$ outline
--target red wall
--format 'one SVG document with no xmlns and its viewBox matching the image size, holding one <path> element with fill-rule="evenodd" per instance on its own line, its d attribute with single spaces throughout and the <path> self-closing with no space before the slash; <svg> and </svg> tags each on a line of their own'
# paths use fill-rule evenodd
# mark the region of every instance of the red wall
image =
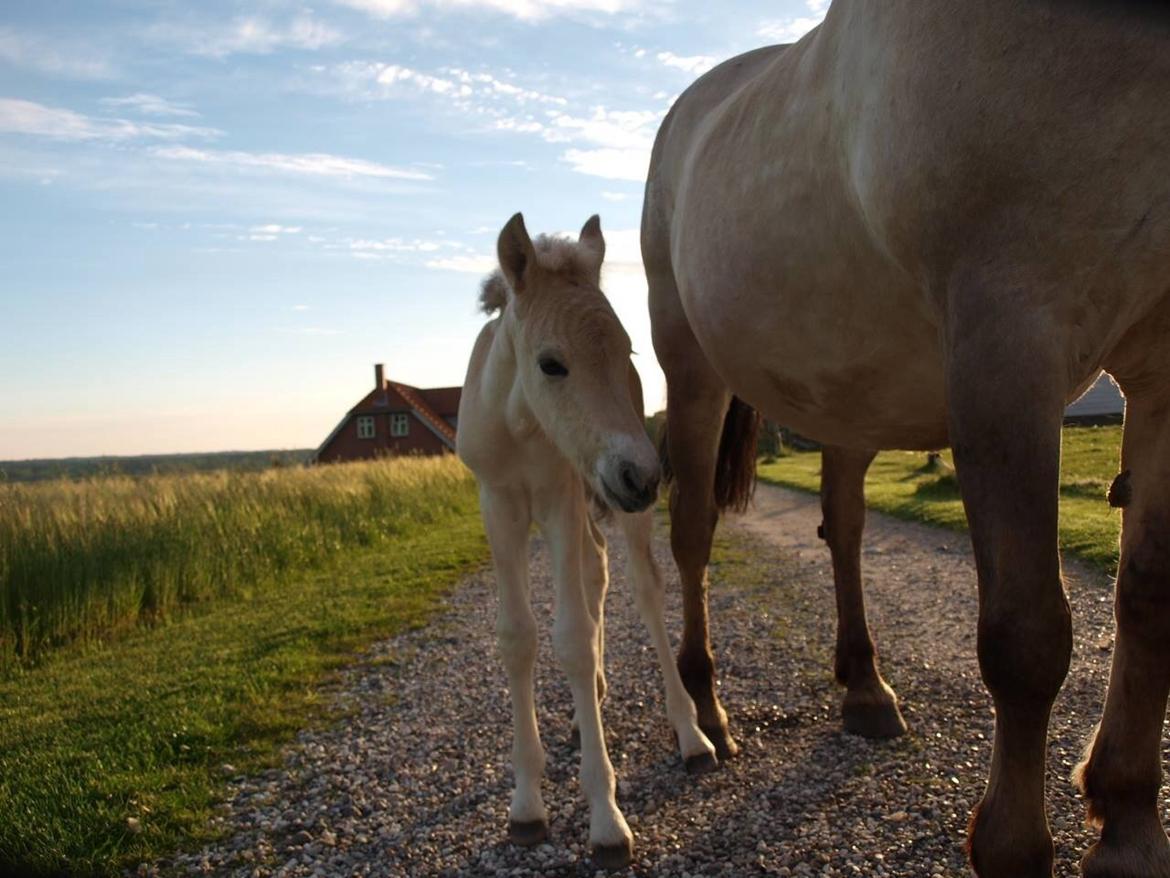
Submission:
<svg viewBox="0 0 1170 878">
<path fill-rule="evenodd" d="M 416 454 L 434 455 L 451 452 L 449 448 L 426 426 L 410 413 L 409 436 L 390 438 L 390 413 L 374 414 L 376 434 L 372 439 L 360 439 L 357 434 L 357 416 L 351 417 L 349 421 L 321 452 L 318 458 L 319 462 L 333 462 L 347 460 L 371 459 L 379 456 Z"/>
</svg>

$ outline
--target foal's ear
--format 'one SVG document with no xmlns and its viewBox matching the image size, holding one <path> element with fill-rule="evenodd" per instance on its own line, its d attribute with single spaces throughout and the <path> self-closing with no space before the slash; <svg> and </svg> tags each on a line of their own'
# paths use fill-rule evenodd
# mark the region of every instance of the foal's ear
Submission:
<svg viewBox="0 0 1170 878">
<path fill-rule="evenodd" d="M 526 229 L 522 213 L 516 213 L 501 230 L 497 243 L 497 250 L 500 267 L 509 284 L 516 293 L 522 292 L 528 277 L 536 262 L 535 250 L 530 237 Z"/>
<path fill-rule="evenodd" d="M 595 214 L 588 219 L 582 228 L 579 237 L 579 243 L 595 253 L 599 269 L 604 258 L 606 246 L 602 233 L 600 220 L 599 216 Z"/>
</svg>

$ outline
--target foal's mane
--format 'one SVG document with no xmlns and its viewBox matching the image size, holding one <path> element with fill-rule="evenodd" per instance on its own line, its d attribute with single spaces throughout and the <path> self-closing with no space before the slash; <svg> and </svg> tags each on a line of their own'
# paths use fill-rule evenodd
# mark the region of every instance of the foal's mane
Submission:
<svg viewBox="0 0 1170 878">
<path fill-rule="evenodd" d="M 594 281 L 598 270 L 596 254 L 589 248 L 569 238 L 541 234 L 533 240 L 537 264 L 546 271 L 564 276 L 571 281 Z M 501 270 L 497 268 L 483 280 L 479 299 L 481 311 L 489 315 L 503 310 L 507 303 L 509 285 Z"/>
</svg>

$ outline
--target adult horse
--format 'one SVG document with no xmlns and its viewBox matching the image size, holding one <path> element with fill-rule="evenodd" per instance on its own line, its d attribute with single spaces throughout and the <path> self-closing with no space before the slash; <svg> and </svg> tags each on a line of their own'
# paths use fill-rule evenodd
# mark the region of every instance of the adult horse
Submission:
<svg viewBox="0 0 1170 878">
<path fill-rule="evenodd" d="M 1062 409 L 1105 368 L 1128 396 L 1122 468 L 1113 496 L 1125 509 L 1116 602 L 1117 642 L 1104 717 L 1079 778 L 1102 836 L 1082 862 L 1091 878 L 1170 875 L 1170 848 L 1157 811 L 1161 735 L 1170 677 L 1170 124 L 1170 22 L 1162 4 L 1079 0 L 835 1 L 822 25 L 794 46 L 765 48 L 734 59 L 706 74 L 677 101 L 658 132 L 646 190 L 642 234 L 655 348 L 668 380 L 668 454 L 674 476 L 672 545 L 684 585 L 686 621 L 679 665 L 707 732 L 725 755 L 735 749 L 712 685 L 714 666 L 707 634 L 705 569 L 720 496 L 731 502 L 737 430 L 749 417 L 733 393 L 774 419 L 831 446 L 825 465 L 826 532 L 839 563 L 854 563 L 860 534 L 861 484 L 873 448 L 952 448 L 971 530 L 979 581 L 978 656 L 997 714 L 989 783 L 970 823 L 970 859 L 981 878 L 1051 876 L 1054 851 L 1043 805 L 1048 714 L 1069 667 L 1072 631 L 1056 542 Z M 843 632 L 841 653 L 860 725 L 901 722 L 867 652 L 868 633 Z M 843 589 L 844 605 L 860 603 L 859 579 L 839 569 Z"/>
</svg>

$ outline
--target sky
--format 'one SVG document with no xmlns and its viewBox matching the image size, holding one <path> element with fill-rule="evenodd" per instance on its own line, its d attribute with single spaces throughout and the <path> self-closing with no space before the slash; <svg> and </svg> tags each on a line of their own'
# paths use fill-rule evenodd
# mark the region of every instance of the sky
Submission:
<svg viewBox="0 0 1170 878">
<path fill-rule="evenodd" d="M 821 20 L 828 0 L 701 2 L 644 0 L 320 0 L 312 5 L 282 0 L 175 2 L 171 0 L 5 0 L 0 8 L 0 459 L 315 447 L 373 383 L 373 362 L 384 362 L 392 379 L 423 387 L 461 384 L 473 341 L 485 319 L 476 309 L 479 281 L 494 266 L 495 236 L 513 212 L 523 211 L 530 232 L 575 233 L 592 213 L 600 213 L 608 247 L 603 287 L 630 333 L 649 411 L 662 407 L 665 386 L 651 344 L 637 232 L 648 156 L 658 125 L 678 94 L 713 64 L 756 46 L 795 40 Z"/>
</svg>

